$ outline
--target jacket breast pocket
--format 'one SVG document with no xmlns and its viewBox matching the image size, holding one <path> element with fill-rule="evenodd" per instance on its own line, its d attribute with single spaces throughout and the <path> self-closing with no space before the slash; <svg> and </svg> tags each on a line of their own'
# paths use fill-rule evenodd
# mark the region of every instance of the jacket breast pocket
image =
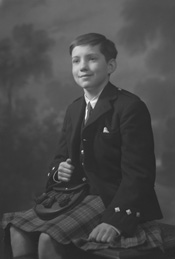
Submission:
<svg viewBox="0 0 175 259">
<path fill-rule="evenodd" d="M 115 146 L 115 145 L 119 146 L 121 142 L 120 139 L 120 132 L 119 130 L 115 130 L 115 131 L 106 132 L 102 132 L 100 136 L 101 141 L 105 144 L 108 145 L 110 145 Z"/>
<path fill-rule="evenodd" d="M 101 136 L 105 138 L 114 138 L 118 136 L 119 134 L 120 136 L 120 134 L 119 130 L 114 130 L 116 131 L 108 131 L 110 132 L 105 131 L 101 132 Z"/>
</svg>

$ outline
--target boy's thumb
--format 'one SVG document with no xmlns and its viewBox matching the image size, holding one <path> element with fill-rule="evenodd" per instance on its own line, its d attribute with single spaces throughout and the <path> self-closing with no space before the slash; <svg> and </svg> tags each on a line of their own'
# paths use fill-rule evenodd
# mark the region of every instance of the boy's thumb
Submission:
<svg viewBox="0 0 175 259">
<path fill-rule="evenodd" d="M 71 159 L 69 158 L 65 161 L 69 164 L 71 164 Z"/>
</svg>

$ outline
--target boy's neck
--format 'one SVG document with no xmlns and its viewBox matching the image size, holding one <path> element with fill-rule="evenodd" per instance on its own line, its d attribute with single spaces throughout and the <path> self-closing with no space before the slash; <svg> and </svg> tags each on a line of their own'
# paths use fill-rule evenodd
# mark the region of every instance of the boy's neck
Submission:
<svg viewBox="0 0 175 259">
<path fill-rule="evenodd" d="M 84 89 L 84 93 L 86 97 L 90 100 L 94 99 L 96 96 L 100 95 L 104 88 L 107 84 L 109 81 L 107 81 L 98 88 L 94 88 L 89 90 L 90 89 Z"/>
</svg>

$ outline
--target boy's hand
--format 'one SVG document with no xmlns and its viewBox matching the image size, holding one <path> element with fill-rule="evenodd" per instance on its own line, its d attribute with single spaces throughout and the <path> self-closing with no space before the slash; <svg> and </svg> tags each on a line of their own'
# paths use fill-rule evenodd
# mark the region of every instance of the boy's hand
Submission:
<svg viewBox="0 0 175 259">
<path fill-rule="evenodd" d="M 88 240 L 88 241 L 105 242 L 109 243 L 113 241 L 116 236 L 119 235 L 117 231 L 114 228 L 114 227 L 106 223 L 102 223 L 96 226 L 90 234 Z"/>
<path fill-rule="evenodd" d="M 74 169 L 74 167 L 71 163 L 71 159 L 69 158 L 65 161 L 60 163 L 58 170 L 58 178 L 60 181 L 64 181 L 66 182 L 70 181 L 70 179 Z"/>
</svg>

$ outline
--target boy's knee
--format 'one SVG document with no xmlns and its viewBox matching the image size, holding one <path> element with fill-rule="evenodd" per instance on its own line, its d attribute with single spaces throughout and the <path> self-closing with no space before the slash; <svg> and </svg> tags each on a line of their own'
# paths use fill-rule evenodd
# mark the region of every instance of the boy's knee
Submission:
<svg viewBox="0 0 175 259">
<path fill-rule="evenodd" d="M 10 233 L 11 239 L 16 239 L 17 238 L 21 235 L 21 231 L 17 228 L 12 225 L 10 227 Z"/>
<path fill-rule="evenodd" d="M 47 247 L 47 245 L 51 243 L 52 242 L 51 237 L 47 234 L 45 233 L 41 233 L 39 238 L 39 242 L 40 246 Z"/>
<path fill-rule="evenodd" d="M 38 249 L 39 257 L 42 258 L 64 258 L 65 252 L 65 247 L 61 244 L 58 243 L 47 234 L 45 233 L 41 233 L 39 239 Z"/>
</svg>

